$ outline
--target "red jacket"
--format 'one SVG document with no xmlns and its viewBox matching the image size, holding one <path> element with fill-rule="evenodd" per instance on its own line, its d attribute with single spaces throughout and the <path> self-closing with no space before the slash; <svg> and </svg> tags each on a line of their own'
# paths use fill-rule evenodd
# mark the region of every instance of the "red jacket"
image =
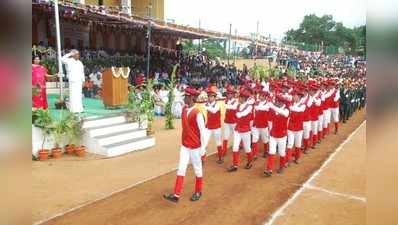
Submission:
<svg viewBox="0 0 398 225">
<path fill-rule="evenodd" d="M 236 115 L 236 109 L 228 109 L 227 107 L 224 122 L 226 123 L 235 124 L 237 120 Z M 239 100 L 233 99 L 229 100 L 227 100 L 225 101 L 226 107 L 229 106 L 235 105 L 238 101 Z"/>
<path fill-rule="evenodd" d="M 239 105 L 237 111 L 237 121 L 235 129 L 235 131 L 237 131 L 241 133 L 243 133 L 251 131 L 250 123 L 252 116 L 252 106 L 248 104 L 242 104 L 244 105 Z M 250 112 L 243 116 L 239 118 L 238 114 L 243 113 L 244 113 L 249 110 Z"/>
<path fill-rule="evenodd" d="M 303 114 L 303 121 L 306 122 L 311 120 L 310 113 L 310 109 L 309 105 L 310 107 L 313 103 L 312 102 L 310 106 L 309 103 L 309 98 L 311 97 L 307 96 L 306 100 L 304 101 L 305 107 L 306 105 L 305 110 Z"/>
<path fill-rule="evenodd" d="M 287 136 L 288 118 L 290 117 L 286 116 L 285 116 L 274 111 L 271 119 L 272 123 L 272 127 L 271 130 L 270 135 L 275 138 L 281 138 Z"/>
<path fill-rule="evenodd" d="M 200 113 L 198 109 L 194 108 L 190 111 L 189 115 L 187 115 L 187 111 L 188 111 L 186 107 L 184 107 L 182 113 L 182 145 L 187 148 L 194 149 L 196 149 L 201 147 L 201 143 L 200 132 L 197 122 L 197 117 L 198 113 Z"/>
<path fill-rule="evenodd" d="M 208 110 L 207 111 L 207 119 L 206 128 L 211 129 L 216 129 L 221 127 L 221 116 L 220 111 L 218 108 L 217 112 L 214 113 Z M 214 103 L 212 104 L 216 104 L 218 103 Z M 210 107 L 212 107 L 211 105 Z"/>
<path fill-rule="evenodd" d="M 268 120 L 269 108 L 270 107 L 266 106 L 266 102 L 258 102 L 254 108 L 255 108 L 254 121 L 254 127 L 259 128 L 267 128 L 268 126 Z"/>
<path fill-rule="evenodd" d="M 288 130 L 293 131 L 299 131 L 303 130 L 304 111 L 306 107 L 304 106 L 306 105 L 299 103 L 301 104 L 294 103 L 290 108 L 289 118 L 288 125 Z"/>
</svg>

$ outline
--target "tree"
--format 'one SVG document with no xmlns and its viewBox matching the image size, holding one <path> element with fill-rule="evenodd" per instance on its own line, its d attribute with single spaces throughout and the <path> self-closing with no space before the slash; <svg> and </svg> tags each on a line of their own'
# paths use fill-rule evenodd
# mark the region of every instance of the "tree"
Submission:
<svg viewBox="0 0 398 225">
<path fill-rule="evenodd" d="M 285 33 L 285 37 L 283 39 L 283 43 L 296 43 L 294 42 L 303 43 L 306 45 L 312 45 L 321 46 L 319 45 L 328 46 L 343 47 L 345 51 L 352 52 L 356 51 L 359 47 L 358 43 L 364 44 L 366 41 L 362 38 L 366 36 L 366 29 L 364 32 L 364 26 L 357 28 L 352 29 L 345 27 L 342 23 L 334 21 L 332 15 L 324 15 L 321 17 L 319 17 L 314 14 L 305 15 L 298 29 L 290 29 Z"/>
</svg>

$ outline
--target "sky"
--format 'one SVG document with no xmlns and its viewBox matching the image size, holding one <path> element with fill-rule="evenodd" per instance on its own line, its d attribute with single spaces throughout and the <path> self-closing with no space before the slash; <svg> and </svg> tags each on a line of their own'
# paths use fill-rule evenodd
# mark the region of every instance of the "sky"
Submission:
<svg viewBox="0 0 398 225">
<path fill-rule="evenodd" d="M 201 27 L 205 29 L 229 33 L 229 24 L 232 23 L 232 33 L 234 33 L 236 28 L 238 35 L 247 35 L 252 32 L 256 32 L 256 25 L 259 20 L 259 33 L 266 36 L 271 35 L 272 39 L 280 40 L 288 29 L 297 29 L 302 20 L 305 15 L 315 13 L 318 17 L 327 14 L 331 14 L 336 22 L 341 22 L 346 26 L 350 28 L 366 24 L 366 0 L 272 0 L 274 1 L 266 0 L 165 0 L 165 19 L 174 19 L 176 23 L 198 27 L 200 19 Z"/>
</svg>

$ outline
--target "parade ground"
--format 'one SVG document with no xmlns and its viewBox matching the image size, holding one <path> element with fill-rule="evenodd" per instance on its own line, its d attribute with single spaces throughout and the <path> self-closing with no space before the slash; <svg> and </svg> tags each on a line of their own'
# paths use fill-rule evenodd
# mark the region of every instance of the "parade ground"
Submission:
<svg viewBox="0 0 398 225">
<path fill-rule="evenodd" d="M 366 183 L 365 172 L 366 137 L 365 110 L 360 110 L 346 123 L 341 125 L 338 135 L 331 134 L 315 149 L 303 156 L 299 165 L 293 164 L 281 175 L 277 174 L 270 178 L 263 178 L 264 158 L 258 158 L 251 170 L 246 170 L 242 167 L 235 173 L 227 173 L 226 168 L 231 165 L 231 154 L 229 150 L 225 163 L 221 165 L 215 163 L 216 157 L 212 154 L 204 166 L 204 187 L 202 200 L 194 203 L 188 200 L 193 191 L 194 179 L 191 167 L 187 172 L 182 198 L 177 205 L 161 198 L 164 193 L 172 191 L 175 180 L 175 171 L 178 161 L 180 138 L 180 121 L 176 120 L 176 130 L 163 130 L 164 120 L 157 118 L 155 124 L 156 147 L 147 150 L 128 154 L 117 157 L 105 159 L 95 155 L 90 155 L 83 159 L 63 157 L 62 159 L 33 163 L 33 186 L 34 190 L 33 221 L 37 224 L 168 224 L 262 224 L 269 222 L 275 224 L 364 224 L 366 209 L 365 188 Z M 214 143 L 210 142 L 209 155 L 215 151 Z"/>
</svg>

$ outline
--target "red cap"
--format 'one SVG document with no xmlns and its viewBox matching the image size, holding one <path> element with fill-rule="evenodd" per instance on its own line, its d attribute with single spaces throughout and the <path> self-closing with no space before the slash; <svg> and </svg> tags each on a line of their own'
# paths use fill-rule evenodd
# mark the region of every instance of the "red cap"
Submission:
<svg viewBox="0 0 398 225">
<path fill-rule="evenodd" d="M 279 94 L 275 96 L 275 100 L 284 104 L 286 104 L 287 100 L 281 95 Z"/>
<path fill-rule="evenodd" d="M 144 75 L 140 74 L 135 78 L 135 84 L 136 86 L 140 86 L 144 84 L 145 80 L 145 79 Z"/>
<path fill-rule="evenodd" d="M 193 88 L 189 87 L 188 87 L 186 88 L 185 89 L 185 95 L 196 96 L 197 96 L 201 93 L 200 92 Z"/>
<path fill-rule="evenodd" d="M 212 95 L 216 96 L 217 94 L 214 90 L 213 88 L 209 87 L 209 89 L 208 87 L 206 91 L 209 96 Z"/>
<path fill-rule="evenodd" d="M 264 90 L 262 88 L 259 92 L 260 95 L 265 96 L 267 97 L 269 94 L 270 93 Z"/>
<path fill-rule="evenodd" d="M 236 93 L 235 92 L 234 87 L 230 85 L 229 84 L 226 88 L 226 92 L 230 94 Z"/>
<path fill-rule="evenodd" d="M 246 89 L 241 89 L 240 92 L 240 96 L 245 97 L 250 97 L 251 93 Z"/>
</svg>

